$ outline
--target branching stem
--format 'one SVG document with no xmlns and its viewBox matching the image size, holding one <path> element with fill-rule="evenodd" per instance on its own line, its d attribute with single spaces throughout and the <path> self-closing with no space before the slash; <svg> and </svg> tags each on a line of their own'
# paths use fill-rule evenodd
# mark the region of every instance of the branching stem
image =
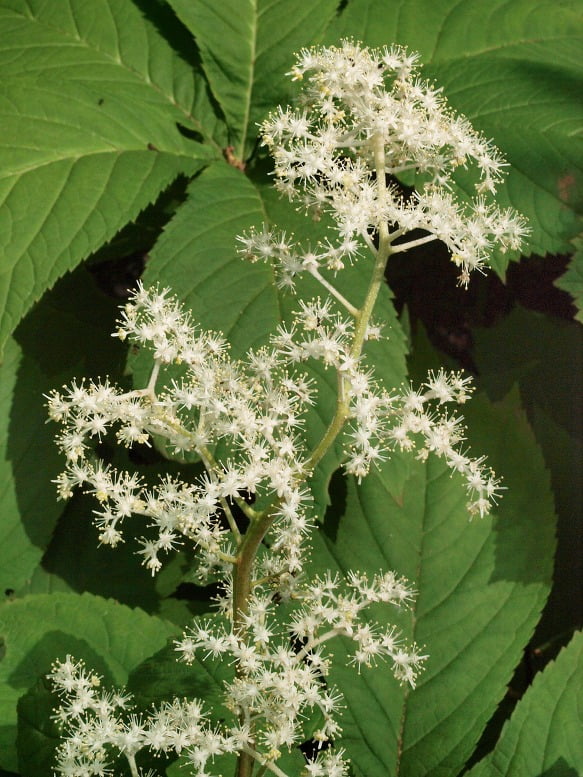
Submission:
<svg viewBox="0 0 583 777">
<path fill-rule="evenodd" d="M 233 621 L 235 633 L 244 634 L 250 596 L 252 589 L 252 573 L 254 561 L 260 545 L 274 519 L 279 500 L 275 500 L 266 510 L 253 519 L 240 545 L 234 572 L 233 591 Z M 374 252 L 374 267 L 362 308 L 358 310 L 345 300 L 338 300 L 355 315 L 355 331 L 350 354 L 356 361 L 360 358 L 374 306 L 383 283 L 386 265 L 391 252 L 391 242 L 388 225 L 382 222 L 378 227 L 379 245 Z M 348 379 L 338 370 L 338 393 L 335 414 L 322 438 L 313 451 L 305 467 L 308 472 L 313 472 L 339 435 L 349 415 Z M 386 195 L 385 166 L 385 153 L 382 135 L 378 134 L 373 140 L 378 200 L 382 203 Z M 262 756 L 245 747 L 239 756 L 236 777 L 251 777 L 253 769 L 253 760 Z M 265 763 L 265 767 L 280 777 L 287 777 L 275 764 Z"/>
<path fill-rule="evenodd" d="M 311 268 L 309 271 L 311 275 L 323 285 L 330 293 L 334 297 L 355 317 L 358 315 L 358 309 L 353 306 L 338 290 L 321 275 L 317 268 Z"/>
</svg>

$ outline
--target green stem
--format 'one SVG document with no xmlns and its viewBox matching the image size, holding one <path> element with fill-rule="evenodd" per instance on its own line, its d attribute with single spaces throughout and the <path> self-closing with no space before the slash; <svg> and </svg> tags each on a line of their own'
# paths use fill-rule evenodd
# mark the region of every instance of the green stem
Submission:
<svg viewBox="0 0 583 777">
<path fill-rule="evenodd" d="M 383 283 L 388 259 L 393 251 L 391 247 L 391 239 L 387 223 L 382 221 L 378 226 L 379 245 L 376 252 L 373 270 L 367 293 L 362 308 L 356 313 L 354 338 L 350 352 L 350 356 L 357 360 L 361 355 L 374 306 Z M 349 384 L 349 379 L 339 372 L 338 377 L 338 398 L 335 414 L 323 437 L 312 453 L 307 464 L 308 469 L 313 471 L 329 449 L 342 429 L 348 417 L 349 405 L 346 395 Z M 384 200 L 386 195 L 385 164 L 385 152 L 382 136 L 378 135 L 373 140 L 374 153 L 378 199 L 381 204 Z"/>
<path fill-rule="evenodd" d="M 139 777 L 139 773 L 134 754 L 126 754 L 125 755 L 129 765 L 132 777 Z"/>
<path fill-rule="evenodd" d="M 251 777 L 253 772 L 254 764 L 254 759 L 249 753 L 245 751 L 241 751 L 238 758 L 237 766 L 236 777 Z"/>
<path fill-rule="evenodd" d="M 220 503 L 234 537 L 237 545 L 239 545 L 241 541 L 241 535 L 229 505 L 225 497 L 220 497 Z M 217 467 L 214 458 L 205 446 L 199 446 L 197 450 L 210 478 L 214 480 L 216 477 L 215 471 Z"/>
<path fill-rule="evenodd" d="M 307 463 L 307 468 L 311 473 L 322 459 L 333 443 L 340 432 L 348 416 L 349 409 L 349 405 L 345 397 L 345 384 L 346 378 L 340 373 L 338 373 L 338 399 L 335 414 L 324 435 L 312 453 Z"/>
<path fill-rule="evenodd" d="M 257 776 L 258 777 L 264 774 L 266 770 L 270 771 L 278 777 L 289 777 L 286 773 L 273 763 L 268 761 L 264 763 L 264 764 Z M 251 755 L 257 760 L 261 759 L 261 754 L 252 750 L 251 748 L 247 748 L 247 752 Z"/>
<path fill-rule="evenodd" d="M 235 633 L 242 633 L 245 629 L 245 617 L 248 611 L 248 601 L 252 588 L 252 574 L 254 561 L 260 545 L 274 519 L 273 509 L 266 512 L 250 524 L 243 538 L 237 557 L 237 563 L 234 571 L 233 590 L 233 621 Z"/>
<path fill-rule="evenodd" d="M 249 599 L 253 587 L 252 578 L 253 564 L 260 545 L 275 517 L 275 511 L 280 500 L 276 499 L 263 513 L 256 514 L 252 519 L 239 547 L 233 582 L 233 625 L 235 633 L 245 634 L 245 619 L 248 613 Z M 355 331 L 350 353 L 351 358 L 358 359 L 362 352 L 372 312 L 380 290 L 383 284 L 386 265 L 391 252 L 391 240 L 387 223 L 382 222 L 378 228 L 379 245 L 375 255 L 375 262 L 368 290 L 362 308 L 355 312 Z M 342 429 L 349 415 L 349 400 L 346 395 L 350 380 L 339 370 L 338 375 L 338 396 L 335 414 L 324 435 L 312 453 L 306 465 L 307 472 L 313 471 L 329 449 Z M 378 202 L 383 204 L 386 194 L 385 167 L 385 154 L 382 136 L 380 134 L 373 138 L 373 144 Z M 237 766 L 236 777 L 251 777 L 254 766 L 254 757 L 249 750 L 240 752 Z M 274 764 L 266 767 L 276 774 L 284 774 Z"/>
<path fill-rule="evenodd" d="M 245 618 L 248 612 L 250 594 L 253 586 L 252 581 L 253 564 L 260 545 L 274 518 L 273 509 L 266 512 L 251 522 L 240 546 L 234 571 L 233 588 L 233 627 L 235 634 L 245 634 Z M 251 777 L 253 771 L 255 758 L 248 752 L 241 751 L 237 763 L 236 777 Z"/>
</svg>

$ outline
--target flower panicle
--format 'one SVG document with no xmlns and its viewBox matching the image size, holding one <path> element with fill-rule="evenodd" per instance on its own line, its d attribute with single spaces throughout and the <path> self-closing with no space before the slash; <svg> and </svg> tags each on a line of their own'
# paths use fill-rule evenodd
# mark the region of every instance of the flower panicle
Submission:
<svg viewBox="0 0 583 777">
<path fill-rule="evenodd" d="M 471 271 L 487 267 L 492 251 L 518 251 L 530 232 L 523 217 L 510 208 L 500 209 L 492 202 L 508 166 L 498 149 L 465 119 L 452 111 L 441 92 L 418 76 L 418 55 L 397 46 L 373 50 L 347 39 L 338 46 L 318 47 L 301 52 L 291 74 L 302 84 L 302 104 L 297 108 L 278 109 L 262 123 L 263 140 L 275 159 L 276 187 L 289 198 L 300 202 L 317 220 L 325 210 L 334 220 L 339 238 L 339 256 L 335 259 L 333 250 L 303 251 L 289 238 L 283 247 L 268 231 L 243 237 L 247 257 L 272 258 L 281 269 L 281 285 L 293 287 L 295 275 L 317 264 L 338 271 L 347 259 L 356 259 L 363 242 L 370 246 L 370 236 L 377 233 L 382 223 L 389 225 L 394 252 L 402 252 L 417 244 L 420 239 L 405 241 L 403 235 L 414 230 L 423 230 L 423 242 L 436 239 L 444 242 L 460 272 L 460 284 L 467 285 Z M 376 185 L 375 148 L 383 147 L 384 174 L 394 181 L 403 173 L 415 174 L 416 193 L 408 199 L 396 184 L 380 188 Z M 458 168 L 477 170 L 474 199 L 459 196 L 455 176 Z"/>
<path fill-rule="evenodd" d="M 395 572 L 350 572 L 342 579 L 329 573 L 306 579 L 307 539 L 315 527 L 312 477 L 334 441 L 340 442 L 345 471 L 359 481 L 396 450 L 441 457 L 466 485 L 469 515 L 487 515 L 501 494 L 500 482 L 482 457 L 472 458 L 466 448 L 464 421 L 457 410 L 472 394 L 470 379 L 457 372 L 432 371 L 420 386 L 384 387 L 363 355 L 366 342 L 384 337 L 382 326 L 371 319 L 387 257 L 437 238 L 445 243 L 465 285 L 472 270 L 485 268 L 493 251 L 517 250 L 528 231 L 523 219 L 511 209 L 501 210 L 491 201 L 504 175 L 505 162 L 494 146 L 449 108 L 442 93 L 419 77 L 418 56 L 398 46 L 370 50 L 350 40 L 339 45 L 301 50 L 291 75 L 305 87 L 298 108 L 277 109 L 262 125 L 262 138 L 274 156 L 276 187 L 318 219 L 328 214 L 335 224 L 336 237 L 305 245 L 292 234 L 267 226 L 238 237 L 241 257 L 273 264 L 278 287 L 295 291 L 302 274 L 316 280 L 326 292 L 321 298 L 301 299 L 293 316 L 279 326 L 266 344 L 235 359 L 223 335 L 202 329 L 170 290 L 139 285 L 121 312 L 114 336 L 148 351 L 153 365 L 145 387 L 126 391 L 108 381 L 76 381 L 47 396 L 49 417 L 61 427 L 56 440 L 66 462 L 56 481 L 59 498 L 68 499 L 78 487 L 95 497 L 94 519 L 100 543 L 115 546 L 124 541 L 127 518 L 137 517 L 145 527 L 137 553 L 153 576 L 161 569 L 164 557 L 185 545 L 195 550 L 193 578 L 202 584 L 217 575 L 224 582 L 213 617 L 197 619 L 175 644 L 178 659 L 188 664 L 220 662 L 234 665 L 234 672 L 224 685 L 222 723 L 217 727 L 199 700 L 177 698 L 139 713 L 130 694 L 103 689 L 101 678 L 70 657 L 55 663 L 49 676 L 61 701 L 54 717 L 66 734 L 57 752 L 58 772 L 73 777 L 108 774 L 116 757 L 126 757 L 132 777 L 141 777 L 135 757 L 142 751 L 183 755 L 195 777 L 209 777 L 215 757 L 230 753 L 254 760 L 281 777 L 279 757 L 305 739 L 305 721 L 317 717 L 320 723 L 312 735 L 320 750 L 305 766 L 302 777 L 342 777 L 348 773 L 347 759 L 338 746 L 343 695 L 329 683 L 334 638 L 349 645 L 349 663 L 359 671 L 385 661 L 398 681 L 414 688 L 427 657 L 392 625 L 371 618 L 381 605 L 407 609 L 416 591 Z M 162 445 L 178 457 L 197 457 L 203 473 L 190 483 L 168 474 L 154 483 L 100 459 L 98 444 L 112 437 L 123 447 Z M 319 443 L 310 449 L 309 409 L 324 403 L 322 373 L 334 376 L 338 394 L 334 415 Z M 375 260 L 375 276 L 364 299 L 355 304 L 340 272 L 367 253 Z M 475 197 L 461 201 L 454 176 L 461 167 L 476 170 Z M 401 174 L 416 176 L 417 190 L 407 198 L 395 182 Z M 281 602 L 289 615 L 284 627 L 273 611 Z M 314 362 L 320 365 L 318 380 L 308 376 Z"/>
</svg>

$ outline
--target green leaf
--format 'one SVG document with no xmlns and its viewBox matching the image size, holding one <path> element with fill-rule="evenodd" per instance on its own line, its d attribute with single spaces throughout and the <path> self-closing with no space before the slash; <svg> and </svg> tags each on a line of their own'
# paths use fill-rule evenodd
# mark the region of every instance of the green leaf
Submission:
<svg viewBox="0 0 583 777">
<path fill-rule="evenodd" d="M 561 277 L 556 280 L 554 285 L 570 294 L 577 309 L 574 318 L 583 324 L 583 235 L 581 235 L 573 241 L 575 252 L 569 263 L 567 270 Z"/>
<path fill-rule="evenodd" d="M 495 749 L 468 772 L 468 777 L 486 777 L 494 774 L 506 777 L 576 777 L 583 772 L 583 739 L 580 734 L 583 724 L 583 712 L 581 704 L 581 689 L 583 685 L 583 633 L 578 632 L 555 660 L 539 674 L 518 704 L 510 720 L 506 723 Z"/>
<path fill-rule="evenodd" d="M 51 474 L 57 471 L 57 451 L 46 429 L 41 395 L 37 396 L 30 390 L 38 383 L 39 373 L 37 365 L 31 363 L 25 381 L 29 388 L 27 393 L 16 391 L 23 354 L 15 340 L 8 339 L 4 362 L 0 368 L 0 474 L 2 485 L 0 489 L 0 592 L 13 591 L 18 588 L 37 565 L 49 540 L 56 521 L 62 509 L 51 495 L 54 490 L 50 482 Z M 29 457 L 33 446 L 41 456 L 33 470 Z M 37 506 L 43 502 L 47 507 L 38 511 Z M 40 429 L 43 434 L 40 439 L 35 435 Z"/>
<path fill-rule="evenodd" d="M 181 172 L 192 174 L 220 151 L 185 138 L 178 129 L 179 122 L 204 137 L 208 132 L 191 112 L 196 109 L 209 113 L 208 99 L 205 108 L 201 78 L 195 75 L 130 1 L 99 0 L 88 5 L 81 0 L 57 0 L 48 4 L 40 0 L 10 0 L 0 8 L 0 115 L 3 129 L 0 144 L 0 250 L 4 272 L 0 285 L 0 344 L 37 299 L 60 277 L 108 240 L 147 205 Z"/>
<path fill-rule="evenodd" d="M 572 69 L 546 66 L 483 54 L 470 61 L 433 64 L 427 71 L 440 84 L 451 103 L 500 147 L 510 164 L 509 175 L 497 198 L 500 207 L 510 206 L 527 216 L 531 233 L 527 241 L 526 254 L 569 251 L 571 238 L 580 231 L 583 208 L 583 140 L 579 132 L 583 118 L 583 110 L 580 103 L 581 76 Z M 495 255 L 494 268 L 502 275 L 508 263 L 508 256 Z"/>
<path fill-rule="evenodd" d="M 491 407 L 482 400 L 472 400 L 468 413 L 473 455 L 485 454 L 508 488 L 494 516 L 469 522 L 466 506 L 467 495 L 461 482 L 438 458 L 415 463 L 400 504 L 388 494 L 382 476 L 372 474 L 358 486 L 353 480 L 337 483 L 336 499 L 341 509 L 331 510 L 314 544 L 314 566 L 317 571 L 359 569 L 371 574 L 391 568 L 408 578 L 418 593 L 411 611 L 396 617 L 380 609 L 374 615 L 397 621 L 407 639 L 415 640 L 430 657 L 414 691 L 398 686 L 385 665 L 355 674 L 343 643 L 338 643 L 330 680 L 341 688 L 346 698 L 342 741 L 359 777 L 401 773 L 411 777 L 452 777 L 460 772 L 501 697 L 537 621 L 550 587 L 554 541 L 553 507 L 544 464 L 514 398 Z"/>
<path fill-rule="evenodd" d="M 251 266 L 237 255 L 237 236 L 253 227 L 260 229 L 264 221 L 313 244 L 330 236 L 329 221 L 324 219 L 318 225 L 299 214 L 286 200 L 279 198 L 263 176 L 252 181 L 229 165 L 218 163 L 209 167 L 191 183 L 187 200 L 181 207 L 152 252 L 144 276 L 145 284 L 158 283 L 178 291 L 181 299 L 203 328 L 221 330 L 231 343 L 233 356 L 240 357 L 249 349 L 266 343 L 281 322 L 290 322 L 292 312 L 298 308 L 296 297 L 282 292 L 276 288 L 272 267 L 258 263 Z M 405 380 L 405 340 L 392 303 L 390 292 L 386 286 L 380 293 L 374 319 L 385 324 L 383 340 L 368 346 L 371 362 L 378 365 L 377 376 L 390 389 Z M 316 409 L 310 411 L 306 427 L 307 442 L 311 448 L 321 438 L 334 411 L 336 399 L 336 377 L 332 371 L 310 363 L 305 368 L 316 381 L 321 399 Z M 332 280 L 339 290 L 357 306 L 362 303 L 368 286 L 371 263 L 363 248 L 363 257 L 353 266 L 348 266 Z M 327 485 L 332 472 L 340 465 L 340 452 L 339 448 L 329 453 L 323 462 L 313 485 L 318 511 L 322 511 L 327 501 Z M 322 287 L 312 279 L 302 279 L 298 284 L 298 298 L 309 299 L 322 294 Z M 398 492 L 407 473 L 400 461 L 386 470 L 393 475 L 393 490 Z M 140 360 L 137 375 L 137 382 L 142 385 L 148 373 L 147 359 Z"/>
<path fill-rule="evenodd" d="M 268 333 L 280 316 L 278 296 L 271 271 L 263 264 L 249 265 L 235 254 L 239 245 L 235 236 L 265 220 L 263 203 L 251 181 L 239 171 L 222 162 L 210 166 L 190 184 L 186 202 L 180 207 L 151 253 L 143 278 L 146 284 L 160 283 L 173 289 L 193 312 L 194 318 L 204 328 L 223 332 L 230 341 L 235 355 L 242 355 L 247 348 L 264 344 Z"/>
<path fill-rule="evenodd" d="M 60 740 L 60 733 L 55 721 L 51 719 L 55 708 L 56 696 L 51 690 L 49 680 L 41 679 L 25 694 L 18 701 L 17 709 L 18 717 L 17 750 L 20 773 L 29 777 L 53 777 L 55 752 Z"/>
<path fill-rule="evenodd" d="M 130 671 L 165 644 L 167 638 L 175 633 L 175 629 L 166 622 L 115 602 L 90 595 L 53 594 L 32 596 L 2 605 L 0 609 L 0 635 L 2 639 L 3 657 L 0 663 L 0 767 L 10 770 L 17 770 L 17 759 L 15 747 L 16 733 L 16 705 L 18 700 L 37 679 L 49 672 L 51 663 L 57 658 L 64 659 L 68 653 L 86 661 L 87 665 L 103 676 L 106 684 L 122 685 L 126 682 Z"/>
<path fill-rule="evenodd" d="M 450 103 L 498 145 L 510 163 L 509 176 L 501 194 L 500 204 L 513 206 L 528 217 L 532 233 L 529 243 L 530 251 L 541 253 L 568 250 L 568 241 L 581 229 L 578 214 L 582 212 L 583 171 L 582 160 L 583 140 L 579 131 L 583 117 L 580 95 L 582 70 L 580 48 L 583 20 L 577 0 L 567 0 L 558 4 L 549 0 L 517 0 L 509 4 L 503 0 L 478 0 L 470 5 L 451 0 L 435 3 L 430 0 L 417 0 L 388 6 L 383 0 L 351 0 L 325 35 L 328 42 L 335 42 L 342 36 L 354 37 L 373 47 L 395 42 L 420 52 L 428 77 L 442 87 Z M 508 257 L 496 256 L 496 270 L 502 274 L 508 262 Z"/>
<path fill-rule="evenodd" d="M 550 472 L 558 516 L 558 543 L 553 590 L 537 637 L 543 642 L 556 639 L 556 635 L 577 628 L 581 621 L 581 602 L 573 593 L 581 584 L 580 548 L 583 537 L 583 523 L 581 519 L 581 495 L 583 491 L 583 473 L 579 464 L 583 459 L 583 426 L 581 422 L 581 374 L 579 366 L 583 355 L 583 329 L 579 323 L 543 315 L 517 306 L 494 327 L 474 330 L 474 357 L 482 386 L 493 400 L 501 398 L 518 382 L 521 398 Z"/>
<path fill-rule="evenodd" d="M 443 0 L 439 3 L 432 3 L 427 0 L 410 0 L 402 5 L 388 5 L 382 0 L 350 0 L 327 30 L 325 43 L 332 43 L 344 36 L 351 36 L 372 46 L 382 46 L 396 43 L 409 46 L 421 53 L 424 62 L 443 62 L 467 56 L 473 57 L 489 49 L 499 58 L 522 59 L 527 61 L 577 65 L 579 71 L 583 70 L 582 62 L 576 56 L 580 50 L 579 30 L 581 22 L 578 0 L 564 0 L 559 4 L 544 0 L 515 0 L 511 5 L 498 0 L 477 0 L 469 6 L 462 7 L 454 0 Z M 531 32 L 532 38 L 525 38 L 525 31 Z"/>
<path fill-rule="evenodd" d="M 223 686 L 225 682 L 232 682 L 235 673 L 233 665 L 227 661 L 208 657 L 204 661 L 198 660 L 189 666 L 180 660 L 174 645 L 168 645 L 134 669 L 130 675 L 127 685 L 129 691 L 133 694 L 139 707 L 144 709 L 151 705 L 178 698 L 196 698 L 205 701 L 205 710 L 213 723 L 218 723 L 231 716 L 223 705 Z"/>
<path fill-rule="evenodd" d="M 36 567 L 24 585 L 16 590 L 18 596 L 43 593 L 79 593 L 86 592 L 105 597 L 110 597 L 131 607 L 138 606 L 154 615 L 160 605 L 160 596 L 157 590 L 159 575 L 155 579 L 145 570 L 136 554 L 137 547 L 133 535 L 140 537 L 143 526 L 136 520 L 128 520 L 129 541 L 114 549 L 107 546 L 100 546 L 92 519 L 95 502 L 92 496 L 78 494 L 68 503 L 58 523 L 50 543 L 40 565 Z M 102 574 L 105 567 L 108 575 Z M 136 581 L 130 586 L 127 581 Z"/>
<path fill-rule="evenodd" d="M 61 281 L 21 323 L 13 338 L 8 340 L 4 362 L 0 367 L 0 526 L 0 592 L 19 589 L 30 577 L 46 548 L 63 505 L 57 502 L 56 490 L 52 481 L 63 467 L 54 439 L 58 429 L 55 424 L 48 424 L 44 395 L 80 374 L 88 377 L 121 369 L 124 349 L 107 336 L 117 313 L 113 302 L 97 291 L 91 278 L 84 269 Z"/>
<path fill-rule="evenodd" d="M 282 77 L 293 63 L 293 54 L 303 47 L 311 44 L 321 35 L 336 10 L 337 0 L 315 0 L 305 3 L 294 0 L 223 0 L 219 3 L 209 0 L 168 0 L 177 15 L 193 34 L 200 49 L 203 66 L 214 94 L 223 110 L 232 134 L 231 140 L 238 160 L 244 160 L 253 146 L 257 131 L 257 123 L 263 119 L 268 111 L 287 98 L 290 89 Z"/>
<path fill-rule="evenodd" d="M 89 87 L 100 95 L 99 107 L 109 114 L 108 103 L 112 97 L 114 106 L 133 100 L 137 120 L 147 120 L 144 111 L 166 119 L 165 125 L 168 132 L 176 121 L 192 132 L 198 133 L 218 150 L 225 140 L 224 132 L 216 118 L 204 79 L 200 72 L 196 49 L 191 40 L 178 29 L 172 14 L 159 3 L 135 3 L 130 0 L 96 0 L 89 5 L 79 0 L 53 0 L 50 4 L 39 0 L 5 0 L 0 9 L 0 23 L 3 33 L 0 43 L 0 71 L 7 80 L 18 79 L 20 84 L 60 84 L 64 89 L 74 85 Z M 22 51 L 21 57 L 14 57 L 14 49 Z"/>
</svg>

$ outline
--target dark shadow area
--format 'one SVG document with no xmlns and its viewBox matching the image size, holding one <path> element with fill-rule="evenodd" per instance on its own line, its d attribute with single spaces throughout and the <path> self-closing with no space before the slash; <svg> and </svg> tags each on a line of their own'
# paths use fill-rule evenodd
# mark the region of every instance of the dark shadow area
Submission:
<svg viewBox="0 0 583 777">
<path fill-rule="evenodd" d="M 195 71 L 199 71 L 201 63 L 199 51 L 194 38 L 190 32 L 177 17 L 169 4 L 160 0 L 132 0 L 143 15 L 158 31 L 180 57 Z"/>
<path fill-rule="evenodd" d="M 203 143 L 204 141 L 202 134 L 192 129 L 187 127 L 180 123 L 176 123 L 177 130 L 182 136 L 190 140 L 195 141 L 199 143 Z"/>
<path fill-rule="evenodd" d="M 98 373 L 121 372 L 124 359 L 123 348 L 109 337 L 116 315 L 116 306 L 96 291 L 87 270 L 82 269 L 76 273 L 66 276 L 26 317 L 15 332 L 13 350 L 17 367 L 14 386 L 10 399 L 11 404 L 8 433 L 7 460 L 11 463 L 12 479 L 5 487 L 14 489 L 14 504 L 2 520 L 14 523 L 12 538 L 15 554 L 32 558 L 28 542 L 39 549 L 46 547 L 63 505 L 58 503 L 55 486 L 52 481 L 63 467 L 53 438 L 57 432 L 57 424 L 48 424 L 44 395 L 78 375 L 91 377 Z M 21 581 L 10 578 L 9 569 L 4 569 L 3 589 L 17 589 Z M 23 574 L 16 566 L 16 574 Z"/>
<path fill-rule="evenodd" d="M 336 542 L 340 521 L 346 511 L 347 491 L 346 478 L 342 470 L 337 470 L 332 476 L 329 487 L 330 504 L 326 510 L 320 530 L 334 543 Z"/>
<path fill-rule="evenodd" d="M 568 765 L 568 763 L 561 757 L 551 766 L 543 772 L 536 776 L 539 777 L 580 777 L 580 772 L 576 769 Z"/>
</svg>

